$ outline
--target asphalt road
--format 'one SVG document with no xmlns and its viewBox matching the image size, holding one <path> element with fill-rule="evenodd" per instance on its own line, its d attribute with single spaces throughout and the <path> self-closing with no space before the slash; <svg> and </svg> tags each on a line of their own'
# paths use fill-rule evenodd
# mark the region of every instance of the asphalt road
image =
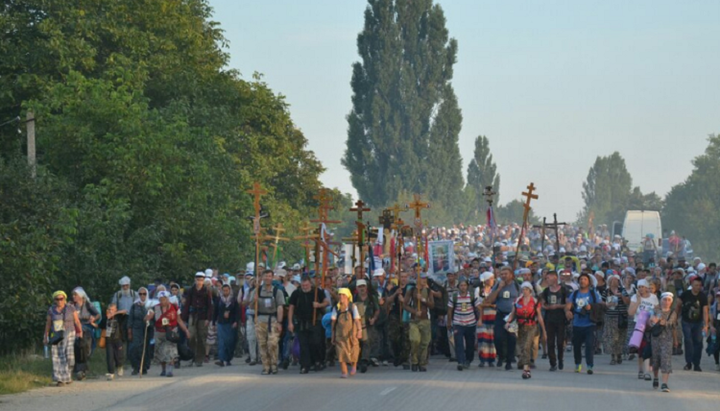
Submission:
<svg viewBox="0 0 720 411">
<path fill-rule="evenodd" d="M 367 374 L 359 374 L 346 380 L 339 379 L 339 368 L 301 376 L 295 366 L 274 376 L 260 376 L 261 367 L 242 365 L 220 368 L 208 363 L 202 368 L 182 368 L 176 371 L 174 378 L 157 377 L 159 370 L 155 366 L 145 378 L 127 376 L 110 382 L 102 380 L 78 382 L 62 388 L 48 387 L 17 395 L 0 397 L 0 410 L 26 411 L 49 410 L 108 410 L 117 411 L 168 410 L 179 411 L 202 410 L 211 411 L 236 409 L 249 410 L 315 410 L 319 411 L 368 410 L 434 410 L 505 409 L 509 408 L 559 411 L 568 410 L 716 410 L 720 399 L 719 385 L 720 375 L 709 356 L 703 358 L 704 373 L 682 371 L 683 357 L 674 357 L 674 372 L 670 379 L 671 393 L 662 393 L 652 389 L 650 382 L 638 380 L 636 361 L 618 366 L 609 366 L 609 355 L 596 357 L 595 375 L 575 374 L 571 365 L 561 372 L 549 373 L 547 360 L 540 360 L 531 380 L 522 380 L 519 370 L 480 369 L 474 366 L 469 370 L 458 372 L 454 364 L 439 358 L 432 359 L 427 373 L 415 373 L 392 367 L 371 368 Z"/>
</svg>

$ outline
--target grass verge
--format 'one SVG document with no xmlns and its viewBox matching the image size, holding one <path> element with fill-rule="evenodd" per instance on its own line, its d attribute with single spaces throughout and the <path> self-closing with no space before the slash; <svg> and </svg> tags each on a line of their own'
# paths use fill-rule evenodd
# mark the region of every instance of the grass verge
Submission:
<svg viewBox="0 0 720 411">
<path fill-rule="evenodd" d="M 25 356 L 16 356 L 0 357 L 0 395 L 14 394 L 49 385 L 52 381 L 52 359 L 46 359 L 39 355 L 29 355 Z M 106 370 L 105 357 L 105 350 L 97 348 L 90 358 L 89 366 L 90 370 L 87 374 L 87 379 L 94 379 L 104 375 Z"/>
</svg>

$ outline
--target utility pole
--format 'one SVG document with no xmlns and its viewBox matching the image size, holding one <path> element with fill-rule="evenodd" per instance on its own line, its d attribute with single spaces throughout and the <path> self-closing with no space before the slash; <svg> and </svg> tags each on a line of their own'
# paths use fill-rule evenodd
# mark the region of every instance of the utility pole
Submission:
<svg viewBox="0 0 720 411">
<path fill-rule="evenodd" d="M 36 178 L 36 155 L 35 132 L 35 120 L 34 115 L 32 111 L 28 111 L 26 115 L 27 139 L 27 152 L 28 164 L 31 170 L 31 174 L 32 178 Z"/>
</svg>

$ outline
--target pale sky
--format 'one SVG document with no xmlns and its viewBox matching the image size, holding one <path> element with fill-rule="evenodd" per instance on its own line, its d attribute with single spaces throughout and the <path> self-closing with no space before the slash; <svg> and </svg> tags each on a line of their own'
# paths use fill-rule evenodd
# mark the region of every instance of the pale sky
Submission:
<svg viewBox="0 0 720 411">
<path fill-rule="evenodd" d="M 596 157 L 618 151 L 625 159 L 633 180 L 645 193 L 654 191 L 663 197 L 672 186 L 685 180 L 692 170 L 691 160 L 705 151 L 708 133 L 720 133 L 720 1 L 509 1 L 447 0 L 438 2 L 444 9 L 450 36 L 458 40 L 459 48 L 453 83 L 464 118 L 459 140 L 465 177 L 476 135 L 487 135 L 501 179 L 501 203 L 517 198 L 531 181 L 536 184 L 540 198 L 533 207 L 539 217 L 558 213 L 558 219 L 574 221 L 582 206 L 581 185 Z M 272 89 L 286 96 L 293 120 L 309 140 L 309 146 L 328 170 L 320 178 L 325 185 L 355 194 L 348 173 L 340 163 L 347 137 L 346 116 L 351 108 L 351 65 L 359 60 L 355 40 L 362 27 L 366 0 L 307 0 L 303 1 L 209 0 L 215 11 L 214 20 L 219 21 L 230 43 L 231 67 L 240 70 L 246 80 L 259 71 Z"/>
</svg>

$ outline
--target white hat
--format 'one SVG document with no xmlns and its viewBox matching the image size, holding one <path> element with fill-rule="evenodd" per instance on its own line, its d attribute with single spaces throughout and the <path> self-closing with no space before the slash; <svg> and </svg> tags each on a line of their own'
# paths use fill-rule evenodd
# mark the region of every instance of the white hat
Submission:
<svg viewBox="0 0 720 411">
<path fill-rule="evenodd" d="M 301 269 L 301 268 L 300 264 L 297 263 L 295 264 L 290 268 L 294 271 L 302 270 Z"/>
<path fill-rule="evenodd" d="M 165 290 L 161 291 L 160 291 L 157 296 L 158 299 L 163 298 L 169 298 L 171 294 L 167 291 L 163 291 Z"/>
<path fill-rule="evenodd" d="M 638 281 L 637 285 L 638 289 L 640 287 L 649 287 L 647 280 L 643 279 L 642 279 Z"/>
<path fill-rule="evenodd" d="M 277 267 L 283 269 L 287 266 L 286 262 L 284 261 L 280 261 L 282 262 L 278 263 Z"/>
<path fill-rule="evenodd" d="M 253 262 L 251 262 L 246 265 L 246 275 L 249 274 L 254 274 L 255 268 L 255 263 Z"/>
<path fill-rule="evenodd" d="M 525 281 L 521 284 L 520 288 L 527 288 L 531 290 L 533 290 L 533 287 L 531 283 L 527 281 Z"/>
<path fill-rule="evenodd" d="M 129 277 L 127 276 L 123 276 L 119 281 L 119 285 L 130 285 L 131 281 Z"/>
<path fill-rule="evenodd" d="M 373 271 L 373 277 L 375 277 L 382 276 L 386 274 L 385 270 L 383 268 L 379 268 Z"/>
<path fill-rule="evenodd" d="M 706 267 L 707 266 L 703 263 L 701 263 L 697 265 L 697 270 L 700 271 L 704 270 Z"/>
<path fill-rule="evenodd" d="M 487 271 L 480 275 L 480 281 L 485 282 L 492 278 L 494 278 L 494 274 L 491 272 Z"/>
<path fill-rule="evenodd" d="M 275 275 L 276 275 L 283 278 L 286 276 L 287 272 L 287 271 L 281 268 L 275 271 Z"/>
<path fill-rule="evenodd" d="M 367 286 L 367 284 L 366 280 L 362 279 L 356 281 L 356 287 L 363 286 Z"/>
<path fill-rule="evenodd" d="M 211 278 L 213 275 L 213 269 L 209 268 L 207 268 L 204 273 L 204 276 L 207 278 Z"/>
</svg>

